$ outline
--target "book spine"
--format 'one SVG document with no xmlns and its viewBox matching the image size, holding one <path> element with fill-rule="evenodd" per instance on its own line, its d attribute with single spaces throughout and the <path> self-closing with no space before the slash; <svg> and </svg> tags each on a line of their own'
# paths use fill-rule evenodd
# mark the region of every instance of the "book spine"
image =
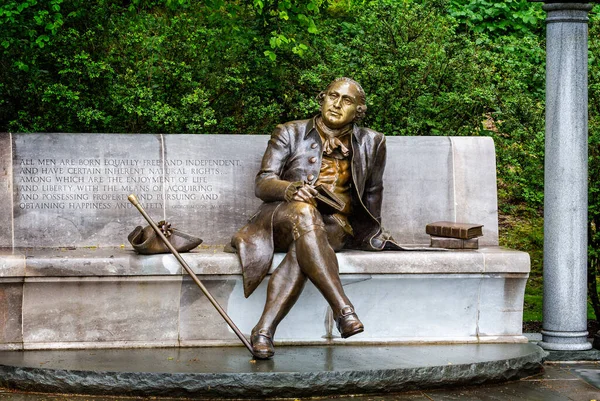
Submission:
<svg viewBox="0 0 600 401">
<path fill-rule="evenodd" d="M 426 232 L 431 235 L 443 237 L 450 237 L 455 238 L 468 239 L 468 230 L 464 228 L 457 227 L 439 226 L 427 226 Z"/>
<path fill-rule="evenodd" d="M 468 231 L 465 229 L 456 227 L 452 227 L 454 228 L 451 228 L 452 237 L 457 237 L 463 239 L 467 239 L 468 237 Z"/>
<path fill-rule="evenodd" d="M 462 228 L 456 227 L 431 226 L 430 226 L 427 226 L 427 234 L 436 236 L 441 237 L 447 237 L 467 239 L 468 237 L 468 230 Z"/>
<path fill-rule="evenodd" d="M 478 249 L 478 238 L 468 239 L 462 239 L 442 237 L 438 237 L 432 236 L 431 239 L 430 245 L 435 248 L 458 249 Z"/>
</svg>

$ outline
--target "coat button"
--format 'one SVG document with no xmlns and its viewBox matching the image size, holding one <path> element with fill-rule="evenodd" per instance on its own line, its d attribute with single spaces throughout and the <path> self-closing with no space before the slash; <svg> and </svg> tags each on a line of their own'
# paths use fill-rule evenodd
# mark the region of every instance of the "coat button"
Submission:
<svg viewBox="0 0 600 401">
<path fill-rule="evenodd" d="M 314 180 L 315 176 L 313 174 L 309 174 L 307 177 L 308 181 L 312 182 Z"/>
<path fill-rule="evenodd" d="M 309 158 L 309 162 L 312 163 L 316 163 L 317 161 L 317 157 L 316 157 L 312 156 L 314 157 Z"/>
<path fill-rule="evenodd" d="M 312 143 L 311 146 L 312 149 L 318 148 L 316 147 L 318 146 L 317 143 Z"/>
</svg>

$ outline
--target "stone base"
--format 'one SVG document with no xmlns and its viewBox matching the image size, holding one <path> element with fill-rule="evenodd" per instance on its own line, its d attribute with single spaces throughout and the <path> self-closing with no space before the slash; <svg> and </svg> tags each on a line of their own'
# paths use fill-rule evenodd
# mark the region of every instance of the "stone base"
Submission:
<svg viewBox="0 0 600 401">
<path fill-rule="evenodd" d="M 110 395 L 157 396 L 205 398 L 254 398 L 275 397 L 282 398 L 383 393 L 463 385 L 472 385 L 518 379 L 540 372 L 545 352 L 533 344 L 494 344 L 485 345 L 391 346 L 331 346 L 277 347 L 274 359 L 266 361 L 253 360 L 247 350 L 243 347 L 158 349 L 144 350 L 108 350 L 100 352 L 78 351 L 46 351 L 0 352 L 0 387 L 26 391 Z"/>
<path fill-rule="evenodd" d="M 548 354 L 545 358 L 545 362 L 570 362 L 593 361 L 600 361 L 600 350 L 594 349 L 590 349 L 583 351 L 556 351 L 548 350 Z"/>
<path fill-rule="evenodd" d="M 542 340 L 537 344 L 542 348 L 549 351 L 583 351 L 592 349 L 592 344 L 588 340 L 588 331 L 573 332 L 562 332 L 547 330 L 542 330 Z"/>
<path fill-rule="evenodd" d="M 586 341 L 579 343 L 554 343 L 550 342 L 541 341 L 537 344 L 545 350 L 550 351 L 564 351 L 569 352 L 586 351 L 592 349 L 592 344 Z"/>
<path fill-rule="evenodd" d="M 23 250 L 21 266 L 12 271 L 13 277 L 0 277 L 1 313 L 8 316 L 0 333 L 0 349 L 59 349 L 168 347 L 238 345 L 239 340 L 188 276 L 184 274 L 172 255 L 139 256 L 130 251 L 113 248 L 75 250 Z M 424 252 L 374 252 L 345 251 L 338 254 L 342 283 L 365 326 L 365 332 L 346 340 L 340 338 L 327 303 L 314 285 L 308 282 L 298 302 L 278 328 L 275 339 L 278 344 L 343 344 L 503 343 L 526 342 L 522 334 L 522 312 L 524 291 L 529 269 L 528 254 L 494 247 L 472 251 Z M 244 334 L 248 336 L 259 318 L 265 302 L 268 279 L 247 299 L 243 297 L 242 281 L 236 255 L 206 248 L 183 256 Z M 284 255 L 278 254 L 274 263 L 275 267 Z M 8 260 L 15 260 L 18 255 L 14 252 Z"/>
</svg>

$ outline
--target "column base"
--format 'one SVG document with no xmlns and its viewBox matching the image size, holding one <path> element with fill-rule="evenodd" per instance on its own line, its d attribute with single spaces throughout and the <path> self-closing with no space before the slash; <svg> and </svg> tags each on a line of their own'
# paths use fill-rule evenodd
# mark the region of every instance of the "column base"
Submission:
<svg viewBox="0 0 600 401">
<path fill-rule="evenodd" d="M 553 331 L 547 330 L 542 330 L 542 341 L 537 344 L 537 345 L 546 350 L 563 351 L 582 351 L 592 349 L 592 344 L 587 339 L 588 331 L 574 332 Z"/>
</svg>

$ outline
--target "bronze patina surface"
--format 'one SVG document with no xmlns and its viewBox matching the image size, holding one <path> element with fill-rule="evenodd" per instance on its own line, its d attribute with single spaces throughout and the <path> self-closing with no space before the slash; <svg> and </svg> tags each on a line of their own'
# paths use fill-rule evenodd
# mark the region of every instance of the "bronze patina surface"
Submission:
<svg viewBox="0 0 600 401">
<path fill-rule="evenodd" d="M 366 97 L 361 85 L 348 78 L 337 78 L 319 96 L 320 114 L 311 119 L 285 123 L 277 126 L 270 139 L 255 181 L 255 194 L 264 202 L 248 224 L 239 230 L 232 239 L 232 246 L 237 250 L 243 269 L 245 297 L 250 296 L 268 272 L 275 251 L 288 252 L 271 277 L 267 291 L 267 299 L 262 316 L 252 331 L 251 340 L 256 357 L 269 358 L 274 354 L 273 339 L 277 326 L 298 299 L 307 279 L 317 287 L 330 305 L 340 334 L 344 338 L 360 333 L 364 328 L 341 284 L 335 252 L 344 248 L 368 250 L 401 249 L 381 227 L 382 180 L 386 159 L 385 137 L 380 133 L 356 125 L 366 113 Z M 334 210 L 316 201 L 316 185 L 324 186 L 343 201 L 344 207 L 339 210 Z"/>
</svg>

